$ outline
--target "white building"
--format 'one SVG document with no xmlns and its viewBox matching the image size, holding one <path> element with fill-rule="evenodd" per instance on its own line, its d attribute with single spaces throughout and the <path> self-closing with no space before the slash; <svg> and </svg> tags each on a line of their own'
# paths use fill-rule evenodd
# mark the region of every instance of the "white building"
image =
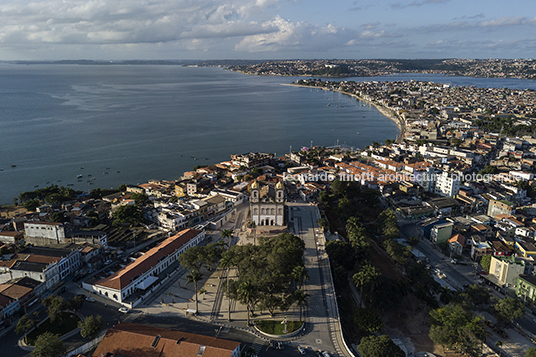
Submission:
<svg viewBox="0 0 536 357">
<path fill-rule="evenodd" d="M 440 174 L 436 175 L 435 192 L 436 193 L 442 196 L 453 197 L 458 194 L 460 187 L 460 182 L 461 184 L 460 178 L 456 175 L 451 174 L 447 172 L 443 172 Z"/>
<path fill-rule="evenodd" d="M 24 223 L 25 237 L 26 243 L 32 243 L 42 245 L 49 244 L 65 243 L 66 233 L 64 223 L 46 222 L 34 221 Z"/>
<path fill-rule="evenodd" d="M 210 195 L 220 195 L 225 198 L 226 201 L 231 202 L 235 205 L 239 204 L 245 201 L 245 195 L 242 193 L 237 191 L 231 190 L 230 190 L 215 189 L 210 192 Z"/>
<path fill-rule="evenodd" d="M 198 245 L 205 237 L 205 231 L 194 229 L 186 229 L 173 236 L 168 238 L 155 247 L 151 249 L 138 258 L 133 262 L 108 277 L 97 281 L 92 284 L 86 283 L 82 284 L 84 288 L 116 302 L 132 308 L 141 302 L 142 297 L 147 296 L 157 284 L 156 283 L 164 280 L 167 276 L 159 277 L 161 273 L 177 261 L 178 256 L 190 247 Z"/>
<path fill-rule="evenodd" d="M 252 219 L 256 226 L 282 226 L 284 223 L 284 208 L 285 204 L 284 193 L 284 186 L 282 181 L 278 182 L 275 187 L 268 185 L 261 188 L 256 180 L 251 187 L 251 191 L 250 208 L 252 216 Z"/>
<path fill-rule="evenodd" d="M 81 262 L 81 255 L 79 251 L 75 250 L 63 249 L 44 247 L 29 247 L 17 253 L 16 262 L 9 270 L 11 279 L 14 279 L 26 276 L 41 282 L 45 282 L 46 288 L 50 288 L 71 274 L 73 274 L 80 268 Z"/>
</svg>

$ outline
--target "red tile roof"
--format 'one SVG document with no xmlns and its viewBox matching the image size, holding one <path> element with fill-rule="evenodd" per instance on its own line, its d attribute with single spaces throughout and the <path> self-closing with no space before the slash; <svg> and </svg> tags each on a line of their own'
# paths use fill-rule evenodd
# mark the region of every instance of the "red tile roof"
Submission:
<svg viewBox="0 0 536 357">
<path fill-rule="evenodd" d="M 98 281 L 93 285 L 98 285 L 114 289 L 119 290 L 127 286 L 139 275 L 143 274 L 150 269 L 158 264 L 161 257 L 171 254 L 202 232 L 201 230 L 193 229 L 186 229 L 173 236 L 168 238 L 158 245 L 145 253 L 144 255 L 137 259 L 132 263 L 108 277 Z"/>
<path fill-rule="evenodd" d="M 93 354 L 93 357 L 107 356 L 110 352 L 112 356 L 131 357 L 195 357 L 199 356 L 206 357 L 226 357 L 231 356 L 233 351 L 240 346 L 239 342 L 183 332 L 130 323 L 122 323 L 109 329 L 105 336 Z M 201 346 L 206 346 L 203 353 L 199 354 Z"/>
</svg>

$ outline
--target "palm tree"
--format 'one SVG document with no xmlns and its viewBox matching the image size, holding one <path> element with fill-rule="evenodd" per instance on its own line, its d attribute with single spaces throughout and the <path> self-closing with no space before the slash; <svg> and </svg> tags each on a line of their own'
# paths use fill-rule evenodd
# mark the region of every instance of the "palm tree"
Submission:
<svg viewBox="0 0 536 357">
<path fill-rule="evenodd" d="M 256 225 L 255 221 L 252 220 L 250 225 L 251 227 L 254 231 L 254 244 L 256 247 Z"/>
<path fill-rule="evenodd" d="M 233 230 L 231 229 L 223 229 L 221 232 L 221 238 L 225 240 L 225 239 L 227 240 L 226 245 L 227 243 L 227 249 L 229 249 L 231 245 L 231 240 L 233 237 Z"/>
<path fill-rule="evenodd" d="M 302 288 L 304 281 L 309 279 L 307 268 L 306 270 L 304 266 L 295 266 L 292 271 L 292 277 L 295 283 L 297 283 L 300 290 Z"/>
<path fill-rule="evenodd" d="M 499 350 L 499 357 L 502 356 L 502 351 L 503 341 L 499 340 L 495 343 L 495 345 Z"/>
<path fill-rule="evenodd" d="M 186 285 L 191 282 L 192 282 L 194 283 L 195 293 L 196 311 L 196 315 L 198 312 L 198 295 L 197 282 L 201 280 L 203 278 L 203 274 L 202 274 L 198 271 L 193 270 L 191 273 L 186 276 L 187 281 Z"/>
<path fill-rule="evenodd" d="M 309 296 L 309 294 L 305 293 L 303 290 L 299 289 L 298 290 L 294 292 L 293 297 L 295 302 L 299 308 L 300 310 L 300 321 L 302 321 L 302 311 L 304 306 L 307 306 L 307 299 Z"/>
<path fill-rule="evenodd" d="M 246 304 L 247 310 L 247 324 L 249 327 L 250 323 L 250 311 L 252 306 L 254 290 L 253 286 L 250 282 L 244 281 L 238 287 L 237 293 L 239 301 L 244 304 Z"/>
<path fill-rule="evenodd" d="M 228 303 L 228 321 L 231 321 L 231 304 L 230 289 L 229 282 L 230 268 L 232 265 L 232 261 L 227 255 L 223 255 L 222 258 L 220 262 L 220 266 L 227 269 L 227 279 L 226 279 Z"/>
<path fill-rule="evenodd" d="M 358 272 L 354 274 L 352 279 L 355 285 L 360 288 L 361 307 L 363 307 L 364 298 L 363 293 L 365 287 L 372 289 L 380 276 L 380 274 L 373 265 L 367 264 L 362 267 Z"/>
</svg>

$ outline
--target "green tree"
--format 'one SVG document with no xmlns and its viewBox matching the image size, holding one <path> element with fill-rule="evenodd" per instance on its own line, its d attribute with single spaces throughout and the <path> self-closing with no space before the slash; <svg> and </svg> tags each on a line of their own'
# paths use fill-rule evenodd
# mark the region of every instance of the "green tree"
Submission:
<svg viewBox="0 0 536 357">
<path fill-rule="evenodd" d="M 179 255 L 177 259 L 182 266 L 191 271 L 200 271 L 205 262 L 204 252 L 204 248 L 201 246 L 192 246 L 184 251 L 183 253 Z"/>
<path fill-rule="evenodd" d="M 62 341 L 60 340 L 58 335 L 52 333 L 47 331 L 40 335 L 36 340 L 34 345 L 35 349 L 31 353 L 31 357 L 56 357 L 64 355 L 66 350 Z"/>
<path fill-rule="evenodd" d="M 91 315 L 86 318 L 83 322 L 81 321 L 78 323 L 78 327 L 80 327 L 80 333 L 83 338 L 88 338 L 92 339 L 97 337 L 102 329 L 103 325 L 103 321 L 100 315 L 95 316 Z"/>
<path fill-rule="evenodd" d="M 353 253 L 353 249 L 350 243 L 339 240 L 330 240 L 326 242 L 325 249 L 329 256 L 331 262 L 334 266 L 338 266 L 343 267 L 347 272 L 353 269 L 356 261 L 356 257 Z"/>
<path fill-rule="evenodd" d="M 395 212 L 391 209 L 386 209 L 380 214 L 379 218 L 380 222 L 381 232 L 384 235 L 385 239 L 390 239 L 399 238 L 400 234 L 397 224 L 397 220 Z"/>
<path fill-rule="evenodd" d="M 324 232 L 325 231 L 329 230 L 329 221 L 324 217 L 321 218 L 316 221 L 316 223 L 317 225 L 323 228 Z"/>
<path fill-rule="evenodd" d="M 131 198 L 135 201 L 136 205 L 142 207 L 148 202 L 149 202 L 149 198 L 146 194 L 140 193 L 132 193 Z"/>
<path fill-rule="evenodd" d="M 486 305 L 490 303 L 491 299 L 491 293 L 486 288 L 477 286 L 478 285 L 474 284 L 466 288 L 464 291 L 470 301 L 473 305 L 473 309 L 476 309 L 480 306 Z"/>
<path fill-rule="evenodd" d="M 241 303 L 246 305 L 247 311 L 247 326 L 251 325 L 250 324 L 250 315 L 253 311 L 255 303 L 255 295 L 254 288 L 252 284 L 248 282 L 244 282 L 238 286 L 237 291 L 237 298 Z"/>
<path fill-rule="evenodd" d="M 405 353 L 386 335 L 376 336 L 373 335 L 362 338 L 360 344 L 356 347 L 360 353 L 362 357 L 404 357 Z"/>
<path fill-rule="evenodd" d="M 484 319 L 480 316 L 476 316 L 473 312 L 465 310 L 461 305 L 455 304 L 449 304 L 434 310 L 430 311 L 431 321 L 432 325 L 430 329 L 429 336 L 433 342 L 451 349 L 454 345 L 459 345 L 463 353 L 468 353 L 472 355 L 474 350 L 478 350 L 480 344 L 485 341 L 485 331 L 483 321 Z"/>
<path fill-rule="evenodd" d="M 186 276 L 187 281 L 186 284 L 192 283 L 194 284 L 196 309 L 196 314 L 198 311 L 198 294 L 197 283 L 203 278 L 203 274 L 197 271 L 191 271 L 191 273 Z"/>
<path fill-rule="evenodd" d="M 452 138 L 449 140 L 450 146 L 456 147 L 462 144 L 463 142 L 463 140 L 456 138 Z"/>
<path fill-rule="evenodd" d="M 23 203 L 23 206 L 26 210 L 34 212 L 37 208 L 37 207 L 41 206 L 42 202 L 38 199 L 33 199 Z"/>
<path fill-rule="evenodd" d="M 141 224 L 144 220 L 143 216 L 143 212 L 141 208 L 136 205 L 129 204 L 118 207 L 112 214 L 113 224 L 115 226 L 124 226 L 122 225 L 131 226 L 136 226 Z"/>
<path fill-rule="evenodd" d="M 357 308 L 354 312 L 354 321 L 357 326 L 361 331 L 365 331 L 372 334 L 380 331 L 383 327 L 383 323 L 380 315 L 373 310 L 366 308 Z"/>
<path fill-rule="evenodd" d="M 401 265 L 405 265 L 408 259 L 412 247 L 407 247 L 391 239 L 387 239 L 384 243 L 385 250 L 394 262 Z"/>
<path fill-rule="evenodd" d="M 491 255 L 486 255 L 481 257 L 480 265 L 484 268 L 483 269 L 489 272 L 490 267 L 491 263 Z"/>
<path fill-rule="evenodd" d="M 232 261 L 230 257 L 226 255 L 223 255 L 220 261 L 220 267 L 227 270 L 226 273 L 226 283 L 225 281 L 226 294 L 228 298 L 228 321 L 231 321 L 231 303 L 230 286 L 229 281 L 230 269 L 232 265 Z"/>
<path fill-rule="evenodd" d="M 503 341 L 499 340 L 497 341 L 496 341 L 495 345 L 499 350 L 499 357 L 503 356 L 502 355 L 502 351 Z"/>
<path fill-rule="evenodd" d="M 15 328 L 15 332 L 18 334 L 24 333 L 25 334 L 31 330 L 37 323 L 38 321 L 38 317 L 39 315 L 37 311 L 32 314 L 26 314 L 21 317 L 18 322 Z M 25 342 L 27 342 L 27 336 L 25 335 L 24 338 Z"/>
<path fill-rule="evenodd" d="M 235 232 L 231 229 L 223 229 L 221 232 L 221 238 L 225 241 L 227 249 L 230 248 L 231 244 L 231 240 L 233 237 L 233 233 Z"/>
<path fill-rule="evenodd" d="M 302 321 L 302 315 L 303 307 L 307 306 L 307 300 L 309 296 L 309 294 L 305 293 L 303 290 L 299 289 L 293 293 L 293 299 L 296 304 L 299 308 L 300 317 L 300 321 Z"/>
<path fill-rule="evenodd" d="M 52 222 L 61 223 L 66 222 L 66 218 L 63 212 L 55 212 L 50 215 L 50 219 Z"/>
<path fill-rule="evenodd" d="M 67 306 L 63 298 L 59 296 L 50 295 L 42 300 L 42 305 L 47 308 L 47 313 L 49 317 L 51 322 L 55 322 L 60 321 L 62 312 Z"/>
<path fill-rule="evenodd" d="M 496 317 L 498 323 L 504 326 L 508 323 L 523 316 L 525 311 L 524 308 L 523 303 L 515 298 L 507 297 L 499 300 L 491 306 L 491 310 L 492 314 Z"/>
<path fill-rule="evenodd" d="M 298 288 L 301 289 L 305 280 L 307 280 L 309 277 L 307 269 L 303 266 L 302 265 L 298 265 L 293 268 L 292 273 L 291 272 L 293 281 L 297 284 Z"/>
<path fill-rule="evenodd" d="M 73 310 L 77 310 L 81 308 L 82 307 L 85 300 L 83 296 L 79 295 L 76 296 L 72 298 L 70 298 L 66 304 L 66 307 L 69 309 Z"/>
<path fill-rule="evenodd" d="M 526 352 L 525 357 L 536 357 L 536 348 L 530 347 L 529 347 Z"/>
<path fill-rule="evenodd" d="M 353 275 L 352 279 L 354 283 L 360 290 L 361 307 L 363 307 L 365 298 L 364 292 L 370 294 L 375 286 L 376 286 L 377 280 L 380 276 L 380 274 L 375 267 L 369 264 L 365 264 L 359 271 Z"/>
<path fill-rule="evenodd" d="M 408 239 L 408 244 L 409 242 L 410 246 L 414 247 L 420 242 L 419 238 L 412 236 L 411 235 Z"/>
</svg>

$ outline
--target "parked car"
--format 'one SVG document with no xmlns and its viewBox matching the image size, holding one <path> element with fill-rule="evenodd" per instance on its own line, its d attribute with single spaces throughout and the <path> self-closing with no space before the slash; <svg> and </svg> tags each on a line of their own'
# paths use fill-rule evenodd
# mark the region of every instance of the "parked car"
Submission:
<svg viewBox="0 0 536 357">
<path fill-rule="evenodd" d="M 85 300 L 90 302 L 94 302 L 96 300 L 92 297 L 89 297 L 89 296 L 85 298 Z"/>
<path fill-rule="evenodd" d="M 304 355 L 306 352 L 304 348 L 300 346 L 297 347 L 299 353 L 302 355 Z"/>
<path fill-rule="evenodd" d="M 59 294 L 61 294 L 67 291 L 68 290 L 66 286 L 64 286 L 59 290 Z"/>
<path fill-rule="evenodd" d="M 119 312 L 124 313 L 128 313 L 130 310 L 129 309 L 125 307 L 122 307 L 118 309 Z"/>
</svg>

